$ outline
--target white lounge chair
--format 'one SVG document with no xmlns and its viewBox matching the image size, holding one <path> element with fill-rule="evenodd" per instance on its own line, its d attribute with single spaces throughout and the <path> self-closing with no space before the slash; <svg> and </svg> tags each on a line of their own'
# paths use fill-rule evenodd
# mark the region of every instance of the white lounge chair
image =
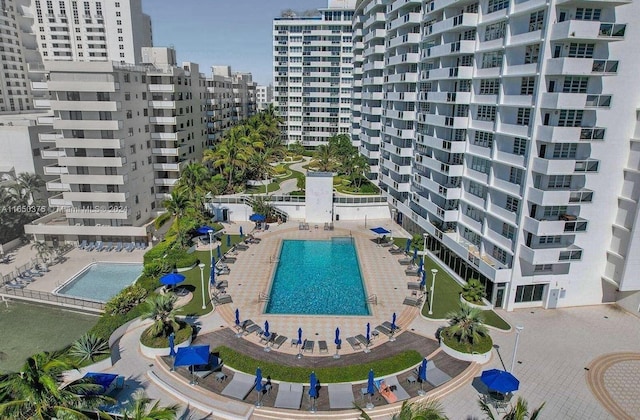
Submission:
<svg viewBox="0 0 640 420">
<path fill-rule="evenodd" d="M 121 252 L 123 248 L 123 246 L 122 242 L 118 242 L 115 247 L 114 250 L 116 252 Z"/>
<path fill-rule="evenodd" d="M 352 385 L 348 383 L 330 384 L 332 383 L 328 384 L 329 405 L 331 409 L 351 409 L 354 407 L 354 403 L 355 399 L 353 395 L 352 389 Z"/>
<path fill-rule="evenodd" d="M 222 390 L 221 395 L 232 397 L 240 400 L 244 400 L 252 390 L 255 386 L 255 381 L 256 377 L 251 375 L 243 374 L 245 373 L 236 372 L 233 377 L 229 384 Z"/>
<path fill-rule="evenodd" d="M 298 383 L 281 382 L 278 389 L 278 393 L 273 407 L 280 408 L 299 410 L 300 409 L 303 393 L 303 385 Z"/>
</svg>

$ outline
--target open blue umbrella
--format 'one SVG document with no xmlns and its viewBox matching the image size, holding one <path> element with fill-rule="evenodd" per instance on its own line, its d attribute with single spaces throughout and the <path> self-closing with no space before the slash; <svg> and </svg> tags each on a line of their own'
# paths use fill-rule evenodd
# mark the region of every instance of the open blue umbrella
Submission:
<svg viewBox="0 0 640 420">
<path fill-rule="evenodd" d="M 227 234 L 226 243 L 227 247 L 230 247 L 231 245 L 231 238 L 229 234 Z"/>
<path fill-rule="evenodd" d="M 317 379 L 314 371 L 310 375 L 310 383 L 309 396 L 312 398 L 317 398 L 318 396 L 317 383 Z"/>
<path fill-rule="evenodd" d="M 200 234 L 208 234 L 209 231 L 216 231 L 213 228 L 205 225 L 197 229 L 197 232 Z"/>
<path fill-rule="evenodd" d="M 341 344 L 340 333 L 340 329 L 337 327 L 335 331 L 335 338 L 334 343 L 337 345 L 335 346 L 340 346 Z"/>
<path fill-rule="evenodd" d="M 414 248 L 413 259 L 412 257 L 412 262 L 415 263 L 415 262 L 418 257 L 418 249 L 416 248 Z"/>
<path fill-rule="evenodd" d="M 222 258 L 221 248 L 219 245 L 217 248 L 217 258 L 220 259 Z"/>
<path fill-rule="evenodd" d="M 198 345 L 196 346 L 182 347 L 178 349 L 174 362 L 174 367 L 187 366 L 192 370 L 193 365 L 205 365 L 209 363 L 210 347 L 209 345 Z M 192 377 L 191 384 L 195 384 L 195 378 Z"/>
<path fill-rule="evenodd" d="M 177 354 L 176 353 L 174 346 L 175 342 L 175 334 L 173 331 L 169 336 L 169 340 L 170 356 L 173 357 Z"/>
<path fill-rule="evenodd" d="M 297 330 L 298 336 L 298 342 L 297 340 L 298 345 L 301 345 L 302 343 L 302 328 L 298 328 L 298 332 Z"/>
<path fill-rule="evenodd" d="M 367 389 L 367 393 L 372 396 L 375 392 L 374 377 L 374 373 L 373 369 L 370 369 L 370 371 L 368 375 Z"/>
<path fill-rule="evenodd" d="M 366 328 L 366 338 L 367 344 L 370 340 L 370 323 L 367 323 Z"/>
<path fill-rule="evenodd" d="M 412 243 L 412 239 L 410 238 L 408 238 L 406 242 L 405 249 L 405 253 L 409 253 L 411 244 Z"/>
<path fill-rule="evenodd" d="M 391 329 L 393 332 L 397 328 L 396 323 L 396 314 L 395 311 L 392 315 Z"/>
<path fill-rule="evenodd" d="M 170 273 L 161 277 L 160 280 L 161 284 L 169 286 L 174 286 L 180 283 L 185 280 L 185 276 L 181 274 L 175 273 Z"/>
<path fill-rule="evenodd" d="M 490 369 L 492 370 L 483 371 L 481 375 L 481 381 L 490 389 L 504 394 L 518 390 L 519 386 L 519 380 L 510 373 L 508 372 L 496 369 Z"/>
<path fill-rule="evenodd" d="M 235 311 L 235 325 L 238 326 L 240 325 L 240 315 L 238 307 Z"/>
<path fill-rule="evenodd" d="M 260 214 L 252 214 L 251 216 L 250 214 L 249 220 L 255 222 L 262 222 L 266 220 L 266 218 L 264 215 Z"/>
<path fill-rule="evenodd" d="M 263 387 L 262 382 L 262 372 L 260 367 L 259 366 L 256 370 L 256 380 L 255 378 L 256 383 L 255 388 L 258 392 L 262 391 Z"/>
<path fill-rule="evenodd" d="M 243 237 L 244 235 L 243 231 L 243 227 L 241 226 L 240 225 L 239 232 L 240 236 Z"/>
<path fill-rule="evenodd" d="M 215 286 L 215 260 L 213 257 L 211 260 L 211 264 L 210 269 L 211 267 L 210 274 L 210 284 Z"/>
<path fill-rule="evenodd" d="M 269 329 L 269 325 L 268 321 L 265 321 L 264 325 L 264 329 L 263 334 L 265 337 L 269 337 L 270 334 Z"/>
</svg>

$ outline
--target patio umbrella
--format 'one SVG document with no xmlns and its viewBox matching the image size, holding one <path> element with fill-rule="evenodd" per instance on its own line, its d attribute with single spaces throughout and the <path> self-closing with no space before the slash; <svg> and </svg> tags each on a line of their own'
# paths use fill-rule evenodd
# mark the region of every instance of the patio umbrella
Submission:
<svg viewBox="0 0 640 420">
<path fill-rule="evenodd" d="M 414 248 L 414 252 L 412 260 L 413 263 L 415 263 L 415 261 L 418 257 L 418 249 L 416 248 Z"/>
<path fill-rule="evenodd" d="M 420 287 L 422 289 L 424 289 L 426 285 L 426 273 L 423 269 L 421 278 Z"/>
<path fill-rule="evenodd" d="M 395 311 L 392 315 L 391 329 L 393 332 L 397 328 L 396 323 L 396 314 Z"/>
<path fill-rule="evenodd" d="M 298 345 L 301 345 L 302 343 L 302 328 L 298 328 L 298 332 L 297 330 L 298 336 Z"/>
<path fill-rule="evenodd" d="M 317 398 L 318 396 L 317 384 L 317 380 L 315 372 L 310 373 L 310 383 L 309 396 L 312 398 Z"/>
<path fill-rule="evenodd" d="M 258 393 L 258 399 L 255 406 L 259 407 L 263 404 L 261 404 L 261 399 L 263 387 L 262 382 L 262 372 L 260 367 L 259 366 L 256 370 L 255 388 Z"/>
<path fill-rule="evenodd" d="M 268 321 L 265 321 L 264 326 L 264 330 L 263 334 L 266 338 L 267 337 L 270 335 L 269 329 L 269 325 Z"/>
<path fill-rule="evenodd" d="M 490 389 L 505 394 L 518 390 L 519 386 L 519 380 L 510 373 L 508 372 L 496 369 L 490 369 L 492 370 L 483 371 L 481 375 L 481 381 Z"/>
<path fill-rule="evenodd" d="M 215 260 L 216 259 L 212 258 L 210 268 L 211 268 L 210 273 L 210 284 L 215 286 Z"/>
<path fill-rule="evenodd" d="M 174 347 L 175 339 L 175 334 L 176 333 L 172 332 L 171 333 L 169 336 L 169 342 L 170 354 L 169 354 L 171 357 L 175 357 L 176 356 L 176 352 Z"/>
<path fill-rule="evenodd" d="M 221 248 L 219 245 L 217 248 L 217 258 L 220 260 L 222 257 Z"/>
<path fill-rule="evenodd" d="M 405 249 L 405 253 L 409 253 L 411 244 L 412 243 L 412 239 L 410 238 L 408 238 L 406 242 Z"/>
<path fill-rule="evenodd" d="M 174 286 L 180 283 L 185 280 L 185 276 L 181 274 L 175 273 L 170 273 L 161 277 L 160 280 L 161 284 L 169 286 Z"/>
<path fill-rule="evenodd" d="M 252 214 L 251 216 L 250 214 L 249 220 L 255 222 L 262 222 L 266 220 L 266 218 L 264 215 L 260 214 Z"/>
<path fill-rule="evenodd" d="M 195 365 L 205 365 L 209 363 L 210 345 L 198 345 L 194 346 L 184 347 L 178 348 L 174 363 L 174 367 L 185 366 L 189 366 L 190 370 Z M 192 377 L 191 385 L 195 383 L 195 379 Z"/>
<path fill-rule="evenodd" d="M 366 340 L 368 344 L 370 340 L 370 323 L 367 323 L 366 328 Z"/>
<path fill-rule="evenodd" d="M 369 396 L 369 403 L 367 404 L 367 408 L 369 409 L 373 408 L 373 404 L 371 402 L 371 398 L 372 396 L 375 392 L 374 377 L 374 373 L 373 369 L 370 369 L 368 376 L 367 387 L 367 393 Z"/>
<path fill-rule="evenodd" d="M 340 329 L 337 327 L 335 331 L 335 338 L 334 343 L 337 345 L 335 346 L 340 346 L 341 344 L 340 333 Z"/>
<path fill-rule="evenodd" d="M 240 236 L 243 237 L 244 235 L 243 231 L 243 227 L 241 226 L 240 225 L 239 232 Z"/>
<path fill-rule="evenodd" d="M 231 238 L 229 234 L 227 234 L 226 243 L 227 247 L 230 247 L 231 245 Z"/>
<path fill-rule="evenodd" d="M 423 384 L 427 379 L 427 359 L 425 358 L 424 357 L 420 366 L 419 365 L 418 374 L 421 386 L 421 388 L 419 393 L 422 394 L 424 393 L 423 388 Z"/>
<path fill-rule="evenodd" d="M 102 373 L 96 372 L 87 372 L 83 377 L 84 383 L 90 383 L 96 385 L 95 389 L 87 390 L 81 393 L 81 395 L 102 395 L 107 393 L 118 376 L 117 374 Z"/>
<path fill-rule="evenodd" d="M 235 325 L 238 326 L 240 325 L 240 315 L 238 307 L 235 311 Z"/>
<path fill-rule="evenodd" d="M 213 228 L 205 225 L 197 229 L 197 232 L 201 234 L 208 234 L 209 231 L 216 231 Z"/>
<path fill-rule="evenodd" d="M 423 260 L 421 257 L 419 264 L 418 273 L 420 274 L 424 272 L 424 266 L 423 268 L 424 262 L 423 264 Z"/>
</svg>

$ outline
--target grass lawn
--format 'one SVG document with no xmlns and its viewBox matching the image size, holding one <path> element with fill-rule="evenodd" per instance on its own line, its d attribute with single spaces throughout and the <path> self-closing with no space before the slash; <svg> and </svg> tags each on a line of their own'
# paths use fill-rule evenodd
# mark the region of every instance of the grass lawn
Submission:
<svg viewBox="0 0 640 420">
<path fill-rule="evenodd" d="M 302 173 L 298 171 L 294 170 L 290 168 L 291 164 L 284 165 L 287 169 L 287 173 L 286 176 L 274 178 L 274 182 L 270 183 L 268 187 L 268 192 L 270 193 L 276 191 L 280 188 L 280 184 L 284 181 L 295 178 L 297 175 L 301 175 Z M 265 190 L 264 185 L 260 186 L 255 186 L 247 187 L 245 193 L 248 194 L 264 194 Z"/>
<path fill-rule="evenodd" d="M 186 305 L 178 310 L 178 315 L 204 315 L 214 310 L 207 292 L 205 296 L 206 309 L 202 310 L 202 295 L 200 270 L 198 266 L 188 271 L 180 273 L 186 276 L 185 281 L 180 285 L 189 289 L 193 294 L 192 300 Z M 196 251 L 196 254 L 205 267 L 203 271 L 204 276 L 205 288 L 208 288 L 210 272 L 210 263 L 209 250 L 205 251 Z M 222 254 L 228 251 L 230 247 L 226 245 L 226 235 L 222 236 L 221 250 Z M 231 235 L 231 246 L 242 241 L 239 235 Z M 213 249 L 213 258 L 217 260 L 217 250 Z"/>
</svg>

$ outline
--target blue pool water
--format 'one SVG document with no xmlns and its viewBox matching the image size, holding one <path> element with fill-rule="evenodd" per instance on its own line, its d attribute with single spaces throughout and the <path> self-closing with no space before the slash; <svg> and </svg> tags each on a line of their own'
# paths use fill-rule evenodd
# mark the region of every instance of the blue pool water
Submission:
<svg viewBox="0 0 640 420">
<path fill-rule="evenodd" d="M 370 315 L 355 247 L 351 238 L 335 238 L 331 240 L 317 241 L 313 240 L 283 240 L 278 265 L 273 279 L 268 303 L 265 312 L 273 314 L 336 315 Z"/>
<path fill-rule="evenodd" d="M 55 293 L 68 296 L 84 298 L 97 301 L 106 302 L 127 286 L 131 285 L 141 274 L 144 266 L 140 264 L 110 263 L 93 263 L 86 268 L 79 274 L 75 276 L 59 289 L 54 292 Z"/>
</svg>

